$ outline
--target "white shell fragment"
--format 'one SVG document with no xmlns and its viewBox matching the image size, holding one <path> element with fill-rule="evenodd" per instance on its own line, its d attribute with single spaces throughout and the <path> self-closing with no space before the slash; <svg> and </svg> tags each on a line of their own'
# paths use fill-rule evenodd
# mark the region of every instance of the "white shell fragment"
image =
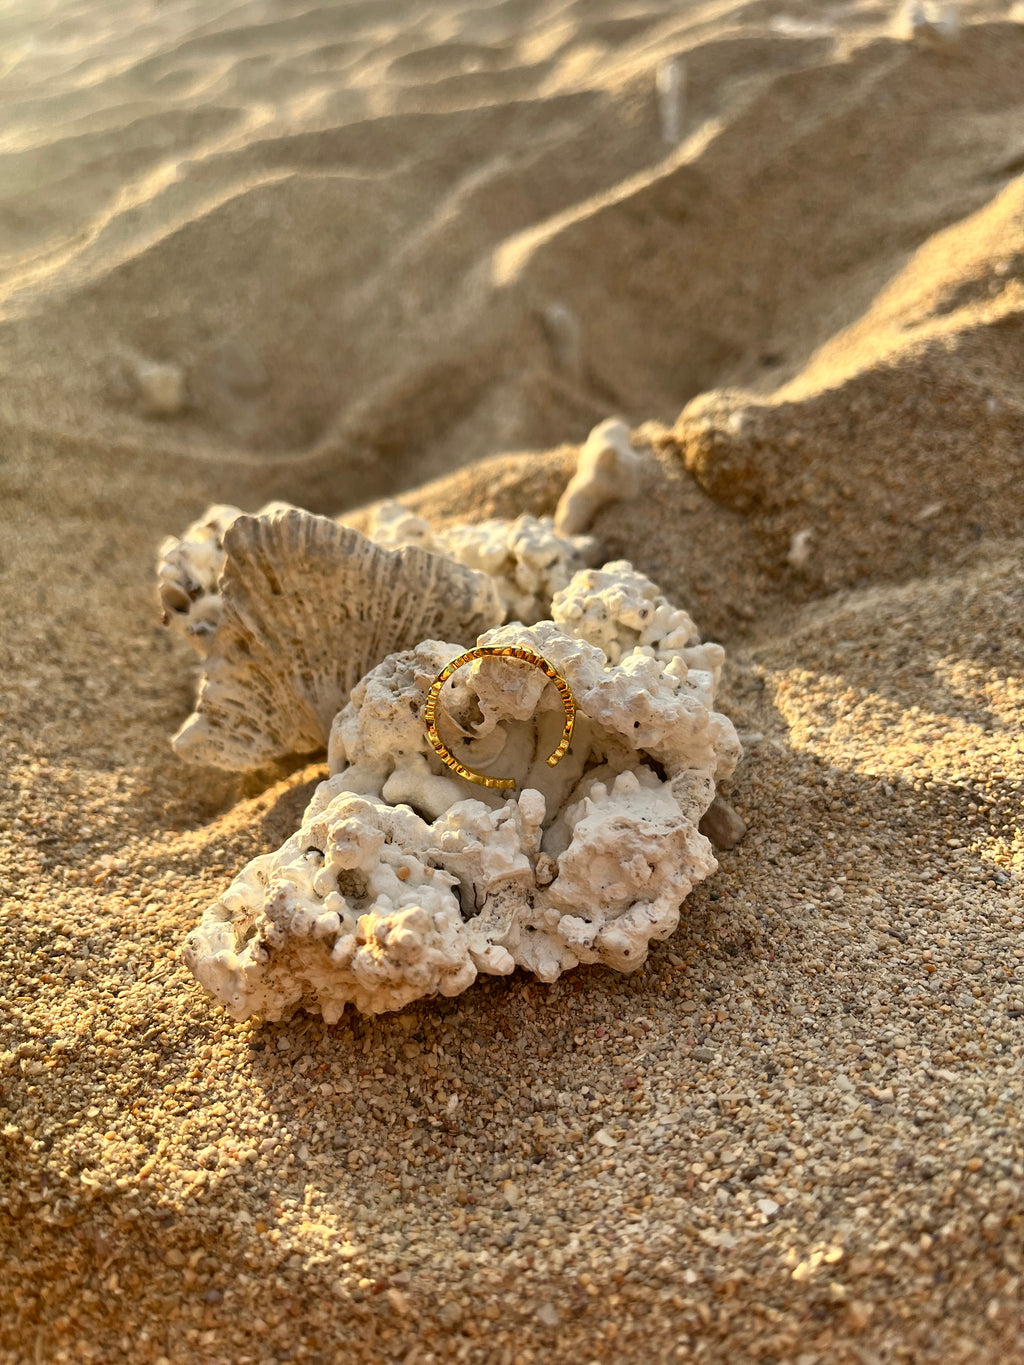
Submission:
<svg viewBox="0 0 1024 1365">
<path fill-rule="evenodd" d="M 812 551 L 812 542 L 814 538 L 814 531 L 808 527 L 794 532 L 791 538 L 787 556 L 787 562 L 792 568 L 800 570 L 806 567 L 811 557 Z"/>
<path fill-rule="evenodd" d="M 552 357 L 558 370 L 574 379 L 580 379 L 584 368 L 584 342 L 582 325 L 574 312 L 562 302 L 554 300 L 542 309 L 540 316 L 542 326 L 551 349 Z"/>
<path fill-rule="evenodd" d="M 643 458 L 631 445 L 629 428 L 620 419 L 612 418 L 601 423 L 591 431 L 578 456 L 577 469 L 558 502 L 554 518 L 554 529 L 561 536 L 577 535 L 589 529 L 597 513 L 609 503 L 635 497 L 639 491 Z"/>
<path fill-rule="evenodd" d="M 684 116 L 686 80 L 686 66 L 679 57 L 669 57 L 662 61 L 656 69 L 655 82 L 662 141 L 671 146 L 678 144 L 681 138 Z"/>
<path fill-rule="evenodd" d="M 431 681 L 471 641 L 431 638 L 391 653 L 362 678 L 333 722 L 329 750 L 330 776 L 316 791 L 298 832 L 281 849 L 251 862 L 185 942 L 184 960 L 207 991 L 238 1019 L 257 1014 L 276 1020 L 301 1006 L 335 1021 L 350 1002 L 366 1014 L 394 1010 L 423 995 L 460 993 L 481 973 L 502 975 L 522 966 L 549 983 L 579 963 L 600 963 L 628 972 L 644 962 L 650 942 L 668 937 L 677 925 L 683 898 L 718 865 L 698 823 L 741 754 L 733 724 L 712 708 L 722 650 L 699 643 L 691 620 L 622 561 L 576 575 L 558 597 L 559 621 L 504 625 L 480 634 L 482 646 L 522 645 L 548 659 L 570 684 L 578 708 L 573 743 L 561 764 L 546 766 L 564 720 L 558 693 L 540 671 L 514 659 L 489 656 L 459 671 L 441 693 L 440 724 L 454 755 L 469 765 L 517 779 L 517 796 L 473 785 L 444 767 L 427 740 L 421 713 Z M 598 605 L 604 606 L 612 626 L 597 628 Z"/>
<path fill-rule="evenodd" d="M 287 756 L 310 753 L 325 747 L 332 720 L 357 680 L 378 660 L 429 635 L 446 634 L 469 640 L 503 617 L 495 585 L 485 576 L 413 546 L 388 552 L 350 528 L 292 507 L 262 515 L 235 517 L 223 534 L 224 563 L 219 576 L 220 617 L 205 660 L 196 709 L 174 737 L 174 748 L 185 760 L 241 772 Z"/>
</svg>

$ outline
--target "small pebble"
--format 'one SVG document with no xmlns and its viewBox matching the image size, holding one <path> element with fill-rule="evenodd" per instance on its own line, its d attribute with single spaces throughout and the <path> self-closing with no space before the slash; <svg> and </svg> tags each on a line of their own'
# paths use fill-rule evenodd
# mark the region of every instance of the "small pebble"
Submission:
<svg viewBox="0 0 1024 1365">
<path fill-rule="evenodd" d="M 150 417 L 167 418 L 179 415 L 186 405 L 186 378 L 184 370 L 174 363 L 143 362 L 138 363 L 135 369 L 135 377 L 143 412 Z"/>
</svg>

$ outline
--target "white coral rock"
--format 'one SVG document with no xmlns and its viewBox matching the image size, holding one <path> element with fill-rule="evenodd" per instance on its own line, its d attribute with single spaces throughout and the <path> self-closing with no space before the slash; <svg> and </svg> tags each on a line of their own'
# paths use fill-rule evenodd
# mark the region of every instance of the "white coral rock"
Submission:
<svg viewBox="0 0 1024 1365">
<path fill-rule="evenodd" d="M 434 531 L 427 521 L 397 501 L 387 501 L 375 506 L 366 531 L 369 538 L 388 549 L 414 544 L 492 577 L 503 603 L 506 619 L 531 624 L 548 615 L 553 594 L 564 589 L 575 572 L 594 560 L 597 545 L 590 536 L 558 533 L 553 518 L 523 514 L 514 520 L 494 518 L 472 523 L 460 523 Z"/>
<path fill-rule="evenodd" d="M 280 851 L 252 862 L 189 938 L 184 958 L 207 990 L 240 1018 L 258 1012 L 274 1019 L 301 1005 L 335 1019 L 348 1002 L 369 1014 L 397 1008 L 422 995 L 462 991 L 478 973 L 505 974 L 520 965 L 547 982 L 585 961 L 631 971 L 646 958 L 649 944 L 672 933 L 685 895 L 718 865 L 697 824 L 740 755 L 732 723 L 713 710 L 714 670 L 687 664 L 684 656 L 700 649 L 689 619 L 665 603 L 653 585 L 620 563 L 572 580 L 562 600 L 566 622 L 590 622 L 595 593 L 614 599 L 616 659 L 552 621 L 501 626 L 478 637 L 482 645 L 521 644 L 549 659 L 569 682 L 578 710 L 570 753 L 553 769 L 545 763 L 561 732 L 564 712 L 557 691 L 539 671 L 516 659 L 487 656 L 455 674 L 441 694 L 441 725 L 451 749 L 469 766 L 516 778 L 518 797 L 470 784 L 445 768 L 426 739 L 421 713 L 432 679 L 469 642 L 428 640 L 389 656 L 360 681 L 333 723 L 329 753 L 332 775 L 317 789 L 300 830 Z M 625 650 L 630 629 L 639 641 Z"/>
<path fill-rule="evenodd" d="M 524 514 L 513 521 L 491 519 L 476 523 L 457 524 L 435 534 L 438 550 L 460 563 L 489 575 L 495 582 L 505 610 L 505 619 L 531 624 L 548 615 L 553 594 L 565 587 L 575 572 L 593 560 L 596 550 L 595 542 L 587 536 L 564 536 L 557 533 L 551 518 Z"/>
<path fill-rule="evenodd" d="M 403 504 L 394 500 L 386 500 L 375 505 L 371 511 L 366 531 L 368 538 L 384 548 L 396 549 L 406 545 L 418 545 L 435 553 L 441 553 L 441 548 L 428 521 L 412 511 Z"/>
<path fill-rule="evenodd" d="M 633 568 L 627 560 L 607 562 L 601 569 L 586 570 L 575 575 L 566 589 L 555 595 L 552 605 L 552 619 L 565 630 L 601 649 L 611 663 L 617 663 L 632 652 L 650 653 L 664 664 L 678 658 L 686 667 L 685 687 L 711 708 L 719 684 L 725 655 L 722 646 L 713 642 L 702 643 L 696 627 L 688 613 L 670 603 L 651 580 Z"/>
<path fill-rule="evenodd" d="M 555 532 L 564 536 L 577 535 L 588 530 L 598 512 L 609 503 L 634 498 L 639 491 L 643 458 L 632 447 L 629 429 L 619 418 L 610 418 L 593 428 L 581 449 L 576 470 L 563 493 L 556 508 L 553 524 Z"/>
<path fill-rule="evenodd" d="M 397 1009 L 425 994 L 459 994 L 477 975 L 469 950 L 453 876 L 431 865 L 423 856 L 430 839 L 427 825 L 407 807 L 391 808 L 344 791 L 308 822 L 275 853 L 254 859 L 186 941 L 182 956 L 201 984 L 239 1019 L 258 1013 L 274 1019 L 300 1006 L 319 1011 L 329 1023 L 337 1019 L 348 1002 L 367 1014 Z"/>
<path fill-rule="evenodd" d="M 565 587 L 575 572 L 593 559 L 596 544 L 588 537 L 558 534 L 551 518 L 538 518 L 524 514 L 511 522 L 495 519 L 473 524 L 458 525 L 438 533 L 438 539 L 444 551 L 460 563 L 486 573 L 494 579 L 505 608 L 506 619 L 530 625 L 548 615 L 553 595 Z"/>
<path fill-rule="evenodd" d="M 557 936 L 579 962 L 601 962 L 627 972 L 645 958 L 649 940 L 667 938 L 678 924 L 679 906 L 694 884 L 718 868 L 709 844 L 700 835 L 694 840 L 692 827 L 679 808 L 669 787 L 647 767 L 620 773 L 611 784 L 594 782 L 587 795 L 567 809 L 565 819 L 571 842 L 557 860 L 557 875 L 544 896 L 565 912 L 559 921 Z"/>
</svg>

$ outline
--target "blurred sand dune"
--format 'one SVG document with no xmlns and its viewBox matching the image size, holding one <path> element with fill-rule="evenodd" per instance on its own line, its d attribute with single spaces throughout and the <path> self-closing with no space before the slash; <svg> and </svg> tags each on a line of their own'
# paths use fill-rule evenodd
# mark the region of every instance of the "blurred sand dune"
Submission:
<svg viewBox="0 0 1024 1365">
<path fill-rule="evenodd" d="M 541 448 L 579 437 L 606 411 L 670 422 L 693 395 L 720 388 L 807 396 L 836 385 L 853 363 L 890 364 L 921 342 L 923 313 L 941 311 L 943 334 L 955 336 L 977 316 L 954 276 L 939 299 L 932 262 L 940 252 L 973 258 L 972 277 L 1003 278 L 1004 309 L 1015 298 L 1002 228 L 1019 216 L 999 195 L 1020 170 L 1024 27 L 997 19 L 968 25 L 947 51 L 890 37 L 886 11 L 655 6 L 635 15 L 598 5 L 343 6 L 71 8 L 9 40 L 6 123 L 0 167 L 1 346 L 7 419 L 154 443 L 181 454 L 330 459 L 360 475 L 333 494 L 347 501 L 407 484 L 504 449 Z M 185 379 L 180 413 L 157 429 L 139 410 L 132 367 L 150 361 L 179 367 Z M 655 73 L 670 58 L 685 67 L 680 144 L 667 148 L 660 134 Z M 893 299 L 922 249 L 927 256 L 912 330 Z M 960 224 L 955 247 L 940 235 Z"/>
</svg>

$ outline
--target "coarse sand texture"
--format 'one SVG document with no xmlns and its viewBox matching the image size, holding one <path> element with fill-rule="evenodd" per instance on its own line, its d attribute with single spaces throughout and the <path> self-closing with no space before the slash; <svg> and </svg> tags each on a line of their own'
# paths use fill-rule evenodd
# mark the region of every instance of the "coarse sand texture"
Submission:
<svg viewBox="0 0 1024 1365">
<path fill-rule="evenodd" d="M 1024 1359 L 1024 364 L 1024 21 L 1003 0 L 964 0 L 956 25 L 870 1 L 683 4 L 659 0 L 118 0 L 0 1 L 0 1359 L 4 1365 L 382 1365 L 663 1365 L 1012 1365 Z M 275 499 L 367 529 L 396 496 L 435 531 L 490 517 L 552 517 L 590 428 L 615 415 L 645 453 L 631 499 L 604 506 L 588 529 L 606 560 L 627 559 L 727 651 L 717 707 L 735 723 L 745 756 L 723 789 L 748 831 L 686 899 L 679 926 L 632 975 L 585 964 L 547 985 L 521 971 L 382 1015 L 236 1022 L 208 1001 L 178 957 L 179 944 L 245 864 L 290 837 L 327 764 L 278 762 L 243 776 L 183 763 L 167 742 L 193 706 L 196 664 L 180 635 L 161 627 L 152 572 L 158 545 L 218 503 L 253 511 Z"/>
</svg>

